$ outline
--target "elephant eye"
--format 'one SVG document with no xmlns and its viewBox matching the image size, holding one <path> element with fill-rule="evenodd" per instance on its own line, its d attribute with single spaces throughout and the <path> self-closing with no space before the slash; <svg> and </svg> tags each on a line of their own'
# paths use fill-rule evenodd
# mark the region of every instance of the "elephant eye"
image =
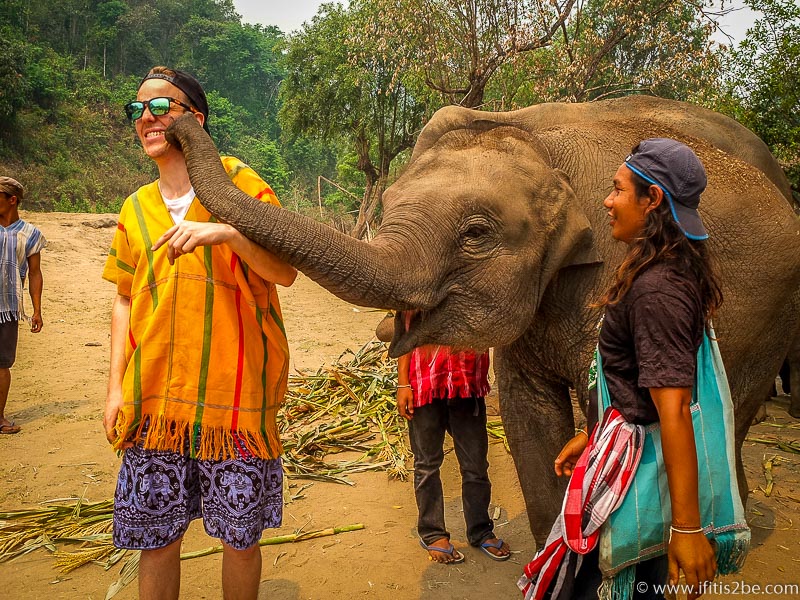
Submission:
<svg viewBox="0 0 800 600">
<path fill-rule="evenodd" d="M 489 232 L 488 227 L 481 225 L 477 224 L 473 224 L 462 233 L 463 237 L 469 239 L 478 239 L 484 236 Z"/>
<path fill-rule="evenodd" d="M 463 224 L 460 233 L 460 242 L 463 249 L 468 252 L 475 253 L 490 249 L 493 245 L 493 234 L 495 229 L 489 220 L 482 216 L 474 216 Z"/>
</svg>

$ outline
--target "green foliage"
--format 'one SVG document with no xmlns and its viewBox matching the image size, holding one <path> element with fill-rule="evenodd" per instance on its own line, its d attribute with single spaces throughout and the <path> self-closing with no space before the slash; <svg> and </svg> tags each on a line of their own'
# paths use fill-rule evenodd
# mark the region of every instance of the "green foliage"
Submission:
<svg viewBox="0 0 800 600">
<path fill-rule="evenodd" d="M 32 100 L 40 107 L 53 111 L 67 98 L 68 73 L 72 70 L 72 62 L 69 58 L 60 55 L 49 48 L 34 48 L 26 73 L 29 84 L 29 94 Z"/>
<path fill-rule="evenodd" d="M 794 191 L 796 201 L 800 207 L 800 6 L 792 0 L 748 0 L 747 5 L 763 14 L 748 31 L 745 39 L 730 55 L 729 96 L 721 106 L 761 137 L 782 164 Z"/>
<path fill-rule="evenodd" d="M 142 76 L 157 63 L 189 71 L 203 83 L 209 100 L 211 133 L 221 152 L 238 156 L 253 166 L 282 195 L 290 190 L 299 197 L 316 197 L 316 176 L 335 174 L 337 145 L 323 141 L 312 142 L 305 136 L 283 137 L 278 122 L 278 87 L 285 73 L 279 62 L 283 35 L 277 28 L 242 24 L 231 0 L 61 0 L 55 4 L 25 0 L 0 0 L 0 170 L 18 176 L 30 191 L 28 208 L 67 211 L 115 211 L 126 196 L 158 174 L 152 162 L 141 151 L 133 129 L 123 115 L 123 105 L 135 98 Z"/>
<path fill-rule="evenodd" d="M 348 133 L 358 128 L 360 115 L 363 114 L 362 96 L 357 73 L 348 65 L 347 10 L 340 4 L 324 4 L 309 24 L 287 41 L 284 61 L 286 76 L 280 91 L 282 103 L 279 115 L 282 126 L 291 134 L 327 139 L 346 139 Z"/>
<path fill-rule="evenodd" d="M 7 35 L 11 32 L 8 27 L 3 27 L 0 31 L 0 131 L 8 131 L 11 127 L 16 112 L 25 105 L 29 92 L 29 83 L 23 76 L 28 59 L 29 47 L 24 41 L 17 39 L 12 35 Z"/>
<path fill-rule="evenodd" d="M 290 182 L 290 173 L 287 165 L 276 143 L 267 139 L 244 136 L 237 144 L 236 155 L 253 169 L 269 184 L 280 199 L 288 190 Z"/>
<path fill-rule="evenodd" d="M 283 37 L 277 28 L 221 22 L 192 17 L 181 30 L 175 42 L 184 49 L 183 59 L 193 66 L 192 71 L 209 90 L 213 90 L 232 101 L 244 110 L 240 115 L 246 126 L 267 132 L 275 138 L 278 133 L 275 120 L 278 89 L 283 74 L 278 65 L 278 56 L 275 50 L 276 45 Z"/>
<path fill-rule="evenodd" d="M 360 199 L 363 195 L 365 190 L 363 173 L 358 168 L 358 156 L 354 153 L 350 152 L 341 157 L 337 166 L 336 183 L 350 193 L 346 193 L 330 185 L 322 184 L 322 195 L 324 205 L 331 209 L 337 207 L 346 212 L 357 213 L 360 205 Z"/>
<path fill-rule="evenodd" d="M 315 18 L 287 41 L 284 61 L 286 75 L 281 88 L 279 122 L 289 136 L 305 136 L 340 144 L 356 154 L 356 166 L 364 175 L 364 202 L 354 235 L 360 235 L 375 216 L 380 197 L 387 184 L 391 161 L 402 151 L 411 147 L 429 109 L 418 95 L 413 81 L 402 76 L 405 59 L 398 45 L 387 44 L 378 3 L 371 0 L 357 0 L 344 7 L 340 4 L 323 4 Z"/>
<path fill-rule="evenodd" d="M 762 14 L 739 49 L 716 53 L 698 3 L 673 0 L 566 0 L 557 4 L 529 0 L 474 0 L 465 12 L 460 0 L 353 0 L 346 4 L 324 4 L 310 22 L 287 40 L 277 28 L 242 24 L 231 0 L 61 0 L 55 3 L 0 0 L 0 169 L 19 177 L 31 191 L 29 207 L 62 210 L 114 210 L 129 193 L 155 176 L 154 165 L 142 152 L 121 107 L 135 97 L 141 77 L 156 64 L 188 70 L 202 81 L 210 101 L 210 132 L 221 152 L 240 157 L 268 181 L 289 206 L 319 214 L 317 184 L 320 174 L 368 201 L 360 206 L 352 197 L 323 182 L 323 210 L 344 214 L 361 209 L 368 221 L 377 215 L 377 198 L 403 164 L 423 123 L 445 101 L 501 111 L 550 100 L 591 100 L 628 93 L 648 93 L 712 105 L 734 116 L 761 136 L 784 166 L 796 191 L 800 186 L 800 7 L 792 0 L 746 0 Z M 721 56 L 728 73 L 727 86 L 720 86 Z"/>
<path fill-rule="evenodd" d="M 316 188 L 318 175 L 333 179 L 335 177 L 337 165 L 337 152 L 341 153 L 335 145 L 301 136 L 283 139 L 281 145 L 283 154 L 293 178 L 300 188 L 311 190 Z"/>
<path fill-rule="evenodd" d="M 634 93 L 642 93 L 696 102 L 719 75 L 719 66 L 710 43 L 711 24 L 702 18 L 701 8 L 696 3 L 658 0 L 644 0 L 634 3 L 624 0 L 588 0 L 581 3 L 551 45 L 524 56 L 515 67 L 529 75 L 516 97 L 518 103 L 526 104 L 549 101 L 588 101 Z"/>
<path fill-rule="evenodd" d="M 243 134 L 245 128 L 243 121 L 244 109 L 234 104 L 215 90 L 207 93 L 210 114 L 209 127 L 212 137 L 221 154 L 233 154 L 236 142 Z"/>
</svg>

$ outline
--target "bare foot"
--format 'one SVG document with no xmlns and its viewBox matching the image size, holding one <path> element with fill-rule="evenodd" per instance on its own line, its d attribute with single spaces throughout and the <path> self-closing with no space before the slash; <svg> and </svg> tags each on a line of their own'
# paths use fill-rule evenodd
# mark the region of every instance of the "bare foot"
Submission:
<svg viewBox="0 0 800 600">
<path fill-rule="evenodd" d="M 509 546 L 502 539 L 496 538 L 487 538 L 480 546 L 481 550 L 492 558 L 499 561 L 506 560 L 512 555 Z"/>
<path fill-rule="evenodd" d="M 419 541 L 422 547 L 428 551 L 430 560 L 443 564 L 454 564 L 464 562 L 464 557 L 450 542 L 448 538 L 444 537 L 426 546 L 422 540 Z"/>
</svg>

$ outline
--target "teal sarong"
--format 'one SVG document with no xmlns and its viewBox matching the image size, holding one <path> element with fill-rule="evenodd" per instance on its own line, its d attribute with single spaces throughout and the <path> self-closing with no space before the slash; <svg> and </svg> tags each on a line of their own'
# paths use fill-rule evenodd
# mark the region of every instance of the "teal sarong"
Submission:
<svg viewBox="0 0 800 600">
<path fill-rule="evenodd" d="M 692 394 L 691 409 L 698 463 L 698 484 L 701 521 L 705 533 L 715 546 L 719 574 L 735 573 L 742 566 L 750 543 L 750 534 L 738 490 L 735 461 L 733 408 L 725 370 L 716 341 L 705 334 L 698 350 L 696 380 Z M 599 564 L 604 580 L 599 593 L 601 599 L 624 600 L 632 599 L 636 563 L 666 554 L 669 540 L 671 519 L 671 504 L 662 451 L 660 423 L 647 425 L 642 456 L 632 484 L 623 502 L 601 529 Z M 603 371 L 599 351 L 595 351 L 599 415 L 612 405 Z"/>
</svg>

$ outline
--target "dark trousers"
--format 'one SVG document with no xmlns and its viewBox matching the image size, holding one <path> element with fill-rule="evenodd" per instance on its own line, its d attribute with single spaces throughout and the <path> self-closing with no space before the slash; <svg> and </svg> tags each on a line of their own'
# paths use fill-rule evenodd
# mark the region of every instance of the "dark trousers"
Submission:
<svg viewBox="0 0 800 600">
<path fill-rule="evenodd" d="M 453 440 L 462 478 L 462 501 L 468 541 L 475 547 L 493 536 L 493 523 L 489 516 L 488 511 L 491 494 L 491 486 L 488 476 L 488 437 L 486 429 L 486 409 L 484 397 L 454 400 L 435 400 L 430 404 L 415 408 L 413 417 L 409 423 L 409 433 L 414 459 L 414 484 L 418 513 L 418 534 L 425 544 L 430 544 L 443 537 L 449 539 L 450 535 L 445 526 L 444 502 L 440 471 L 444 456 L 443 447 L 445 432 L 449 432 Z"/>
<path fill-rule="evenodd" d="M 596 600 L 598 596 L 598 590 L 602 581 L 602 577 L 599 566 L 599 549 L 597 548 L 584 556 L 580 571 L 575 575 L 574 570 L 575 554 L 571 555 L 570 575 L 566 580 L 559 596 L 559 600 Z M 667 583 L 668 577 L 668 560 L 666 554 L 637 564 L 634 587 L 633 600 L 664 600 L 664 595 L 656 593 L 655 585 L 663 585 Z M 545 598 L 551 598 L 549 591 Z"/>
</svg>

